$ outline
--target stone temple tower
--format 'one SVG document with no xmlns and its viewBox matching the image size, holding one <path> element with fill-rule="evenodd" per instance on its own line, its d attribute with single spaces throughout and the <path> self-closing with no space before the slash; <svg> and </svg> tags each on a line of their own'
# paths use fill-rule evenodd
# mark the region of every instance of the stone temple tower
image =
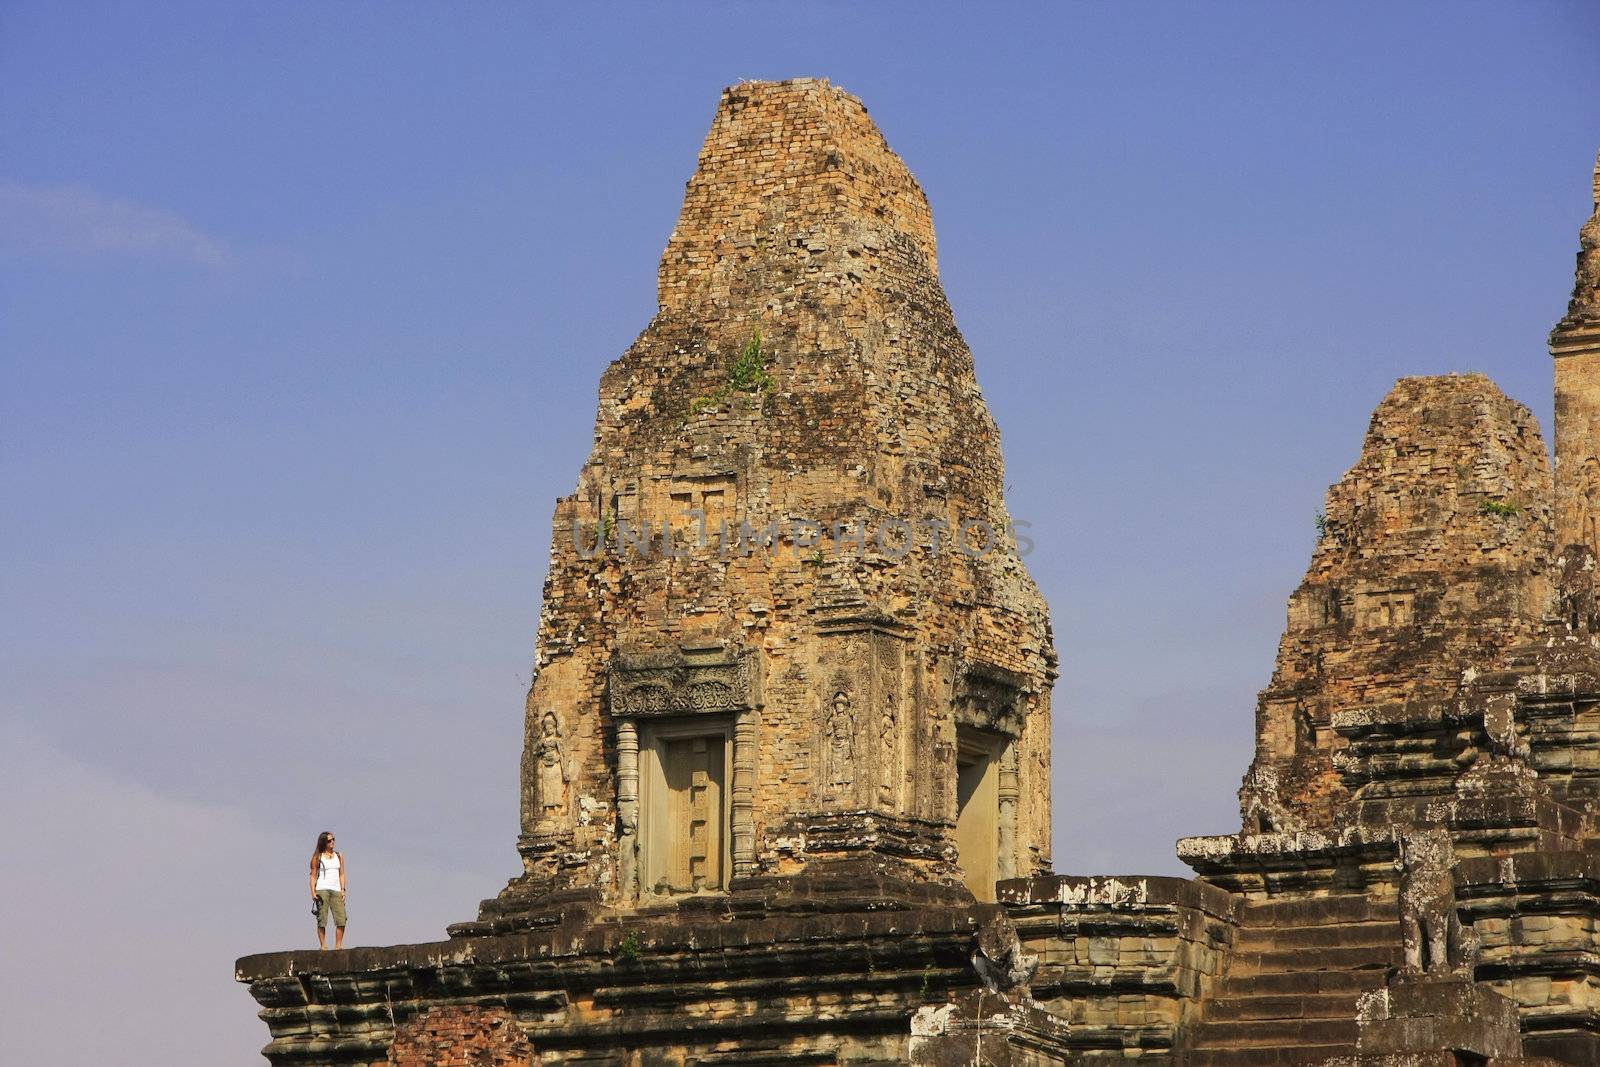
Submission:
<svg viewBox="0 0 1600 1067">
<path fill-rule="evenodd" d="M 1464 671 L 1491 669 L 1504 651 L 1540 636 L 1555 593 L 1550 470 L 1545 445 L 1532 413 L 1480 374 L 1401 379 L 1376 409 L 1357 463 L 1328 492 L 1320 535 L 1305 579 L 1292 596 L 1274 673 L 1257 706 L 1257 752 L 1241 793 L 1247 828 L 1260 832 L 1334 828 L 1348 823 L 1349 782 L 1339 767 L 1347 742 L 1334 723 L 1353 708 L 1375 708 L 1404 717 L 1455 697 Z"/>
<path fill-rule="evenodd" d="M 1580 545 L 1587 549 L 1591 558 L 1600 551 L 1597 523 L 1600 519 L 1600 159 L 1594 172 L 1594 212 L 1581 229 L 1574 290 L 1567 312 L 1550 335 L 1550 350 L 1555 359 L 1556 451 L 1557 494 L 1556 499 L 1557 545 Z"/>
<path fill-rule="evenodd" d="M 818 80 L 739 85 L 725 92 L 659 269 L 659 314 L 602 379 L 594 447 L 575 493 L 557 504 L 534 684 L 528 698 L 520 848 L 527 872 L 484 912 L 503 927 L 519 912 L 555 901 L 622 907 L 727 891 L 760 876 L 792 876 L 867 860 L 878 876 L 924 885 L 967 885 L 989 900 L 996 880 L 1045 870 L 1049 845 L 1049 694 L 1055 663 L 1046 606 L 1015 553 L 1005 505 L 998 433 L 975 382 L 973 363 L 940 286 L 930 211 L 922 190 L 853 97 Z"/>
</svg>

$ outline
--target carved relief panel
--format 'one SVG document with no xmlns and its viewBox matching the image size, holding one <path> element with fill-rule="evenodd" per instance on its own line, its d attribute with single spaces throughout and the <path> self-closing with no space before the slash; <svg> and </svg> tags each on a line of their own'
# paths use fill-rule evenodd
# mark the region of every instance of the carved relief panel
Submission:
<svg viewBox="0 0 1600 1067">
<path fill-rule="evenodd" d="M 816 746 L 823 806 L 834 810 L 868 808 L 903 813 L 908 804 L 906 751 L 909 739 L 908 729 L 905 639 L 893 621 L 873 616 L 853 615 L 824 618 L 817 628 L 826 639 L 820 661 L 827 668 L 816 711 Z"/>
</svg>

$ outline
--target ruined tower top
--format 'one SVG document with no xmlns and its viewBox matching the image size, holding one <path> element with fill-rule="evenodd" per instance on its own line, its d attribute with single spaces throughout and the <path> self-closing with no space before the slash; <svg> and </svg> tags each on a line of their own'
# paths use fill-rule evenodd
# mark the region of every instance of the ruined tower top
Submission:
<svg viewBox="0 0 1600 1067">
<path fill-rule="evenodd" d="M 1551 336 L 1552 353 L 1558 356 L 1600 349 L 1600 157 L 1597 157 L 1593 178 L 1593 213 L 1580 229 L 1580 250 L 1577 256 L 1574 287 L 1566 316 L 1557 325 Z"/>
<path fill-rule="evenodd" d="M 1566 313 L 1550 334 L 1550 350 L 1555 359 L 1555 423 L 1557 544 L 1565 550 L 1569 545 L 1591 554 L 1600 553 L 1600 459 L 1595 442 L 1600 441 L 1600 159 L 1596 162 L 1591 216 L 1580 227 L 1573 292 Z"/>
<path fill-rule="evenodd" d="M 727 88 L 700 154 L 696 173 L 688 184 L 682 212 L 659 268 L 659 301 L 664 311 L 717 301 L 757 280 L 740 277 L 762 257 L 763 239 L 777 226 L 818 253 L 829 250 L 825 235 L 858 240 L 858 253 L 870 259 L 892 234 L 913 241 L 930 271 L 936 273 L 936 252 L 930 208 L 921 187 L 872 122 L 862 102 L 823 79 L 796 79 L 782 82 L 746 82 Z"/>
</svg>

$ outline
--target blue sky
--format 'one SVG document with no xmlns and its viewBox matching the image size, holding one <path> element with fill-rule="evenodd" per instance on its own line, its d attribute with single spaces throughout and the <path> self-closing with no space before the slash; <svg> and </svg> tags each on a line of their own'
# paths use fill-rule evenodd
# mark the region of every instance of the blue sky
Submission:
<svg viewBox="0 0 1600 1067">
<path fill-rule="evenodd" d="M 4 495 L 0 715 L 8 853 L 0 878 L 12 915 L 6 951 L 41 961 L 0 976 L 0 997 L 18 1017 L 66 1018 L 61 986 L 110 980 L 117 1008 L 61 1031 L 41 1023 L 6 1040 L 47 1062 L 252 1063 L 266 1033 L 230 976 L 234 955 L 311 942 L 302 873 L 316 831 L 336 828 L 351 860 L 352 938 L 361 943 L 434 939 L 515 873 L 517 753 L 554 498 L 571 490 L 589 445 L 598 377 L 654 313 L 655 269 L 722 86 L 739 79 L 823 75 L 859 95 L 931 196 L 945 282 L 1005 441 L 1012 513 L 1035 524 L 1032 569 L 1052 604 L 1063 671 L 1056 695 L 1056 868 L 1062 872 L 1177 873 L 1173 837 L 1233 829 L 1254 710 L 1325 490 L 1355 458 L 1371 410 L 1399 375 L 1483 370 L 1550 424 L 1549 326 L 1563 313 L 1600 130 L 1600 9 L 1592 4 L 1224 4 L 55 4 L 14 0 L 0 9 L 0 480 Z"/>
</svg>

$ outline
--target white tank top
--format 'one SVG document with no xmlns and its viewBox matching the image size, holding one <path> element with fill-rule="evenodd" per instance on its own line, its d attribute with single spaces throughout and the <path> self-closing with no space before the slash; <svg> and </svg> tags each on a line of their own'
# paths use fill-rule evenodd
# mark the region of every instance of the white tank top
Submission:
<svg viewBox="0 0 1600 1067">
<path fill-rule="evenodd" d="M 318 868 L 319 872 L 316 887 L 318 891 L 325 890 L 341 890 L 340 877 L 341 860 L 337 853 L 332 855 L 318 854 Z"/>
</svg>

